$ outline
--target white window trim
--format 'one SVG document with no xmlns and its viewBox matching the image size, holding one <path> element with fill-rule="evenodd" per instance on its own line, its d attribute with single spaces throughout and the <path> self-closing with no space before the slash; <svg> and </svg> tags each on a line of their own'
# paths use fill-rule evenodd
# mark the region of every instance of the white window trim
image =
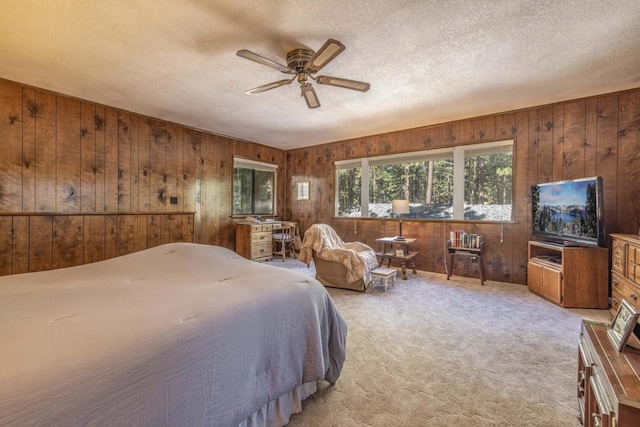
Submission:
<svg viewBox="0 0 640 427">
<path fill-rule="evenodd" d="M 274 172 L 273 200 L 273 214 L 265 216 L 276 216 L 278 211 L 277 208 L 277 181 L 278 177 L 277 173 L 278 165 L 257 161 L 241 157 L 234 156 L 234 169 L 237 167 L 257 170 L 269 172 Z M 232 207 L 232 215 L 237 215 L 241 216 L 245 214 L 233 214 L 233 198 L 234 196 L 232 187 L 231 201 Z"/>
<path fill-rule="evenodd" d="M 234 168 L 239 167 L 271 172 L 277 172 L 278 165 L 257 161 L 241 157 L 234 157 Z"/>
</svg>

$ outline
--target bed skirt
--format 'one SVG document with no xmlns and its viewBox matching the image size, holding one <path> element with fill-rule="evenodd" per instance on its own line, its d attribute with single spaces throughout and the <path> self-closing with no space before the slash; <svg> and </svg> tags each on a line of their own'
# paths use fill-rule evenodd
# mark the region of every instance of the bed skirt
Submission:
<svg viewBox="0 0 640 427">
<path fill-rule="evenodd" d="M 311 381 L 298 386 L 281 396 L 269 402 L 237 426 L 240 427 L 269 427 L 276 426 L 280 427 L 289 424 L 290 416 L 302 411 L 302 401 L 313 394 L 317 391 L 317 381 Z"/>
</svg>

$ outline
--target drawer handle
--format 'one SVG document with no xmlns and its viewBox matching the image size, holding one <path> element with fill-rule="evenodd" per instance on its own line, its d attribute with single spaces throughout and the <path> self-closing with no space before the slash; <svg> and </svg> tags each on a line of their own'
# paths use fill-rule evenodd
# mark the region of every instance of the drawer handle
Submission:
<svg viewBox="0 0 640 427">
<path fill-rule="evenodd" d="M 617 280 L 613 280 L 612 283 L 613 286 L 617 286 L 619 284 Z"/>
<path fill-rule="evenodd" d="M 631 293 L 633 294 L 630 294 L 630 298 L 634 300 L 635 301 L 639 300 L 638 299 L 638 297 L 635 293 Z"/>
<path fill-rule="evenodd" d="M 580 396 L 583 396 L 585 391 L 585 379 L 586 381 L 585 371 L 580 371 L 578 385 L 578 389 L 580 393 Z"/>
<path fill-rule="evenodd" d="M 259 237 L 260 239 L 261 240 L 265 239 L 265 236 L 261 236 Z"/>
<path fill-rule="evenodd" d="M 592 416 L 593 424 L 591 424 L 595 427 L 600 427 L 602 426 L 601 421 L 601 415 L 598 413 L 593 413 Z"/>
</svg>

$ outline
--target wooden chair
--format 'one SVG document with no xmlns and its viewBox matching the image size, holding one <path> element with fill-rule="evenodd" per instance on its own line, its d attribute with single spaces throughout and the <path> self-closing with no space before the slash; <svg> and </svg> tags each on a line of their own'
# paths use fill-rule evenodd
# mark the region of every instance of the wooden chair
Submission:
<svg viewBox="0 0 640 427">
<path fill-rule="evenodd" d="M 294 258 L 296 257 L 295 248 L 295 242 L 298 235 L 297 223 L 293 222 L 282 222 L 282 229 L 272 235 L 274 259 L 276 255 L 281 255 L 283 263 L 286 258 L 286 253 L 289 252 Z"/>
</svg>

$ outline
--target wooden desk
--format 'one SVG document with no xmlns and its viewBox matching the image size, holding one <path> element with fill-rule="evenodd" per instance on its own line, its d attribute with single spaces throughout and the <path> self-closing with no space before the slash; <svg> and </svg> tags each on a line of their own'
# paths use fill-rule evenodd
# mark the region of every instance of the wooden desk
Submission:
<svg viewBox="0 0 640 427">
<path fill-rule="evenodd" d="M 483 250 L 483 240 L 479 248 L 470 248 L 456 247 L 450 246 L 451 243 L 449 242 L 448 250 L 449 254 L 449 262 L 447 266 L 447 279 L 448 281 L 453 272 L 454 263 L 456 256 L 462 256 L 471 257 L 477 261 L 479 266 L 480 273 L 481 285 L 483 285 L 486 280 L 486 276 L 483 262 L 483 258 L 482 254 Z"/>
<path fill-rule="evenodd" d="M 251 222 L 241 221 L 236 224 L 236 253 L 248 259 L 256 261 L 270 261 L 273 257 L 273 239 L 272 235 L 282 230 L 282 221 L 273 221 Z"/>
<path fill-rule="evenodd" d="M 410 251 L 409 245 L 415 242 L 416 238 L 407 238 L 403 240 L 397 240 L 393 237 L 384 237 L 376 239 L 376 243 L 382 243 L 383 247 L 382 251 L 376 253 L 380 267 L 385 266 L 390 267 L 392 261 L 399 261 L 400 263 L 402 274 L 402 279 L 407 281 L 406 267 L 409 266 L 412 270 L 413 274 L 416 274 L 415 263 L 415 257 L 419 253 Z M 396 255 L 395 249 L 397 248 L 402 249 L 403 255 Z"/>
</svg>

